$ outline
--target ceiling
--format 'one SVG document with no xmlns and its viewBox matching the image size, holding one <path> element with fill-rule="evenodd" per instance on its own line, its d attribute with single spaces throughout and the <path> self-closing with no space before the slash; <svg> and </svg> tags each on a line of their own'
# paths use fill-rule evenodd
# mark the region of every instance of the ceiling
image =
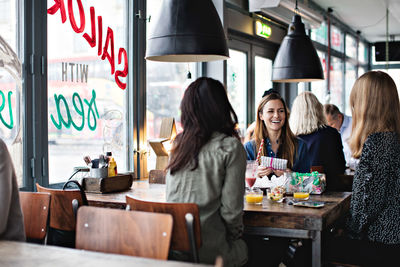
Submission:
<svg viewBox="0 0 400 267">
<path fill-rule="evenodd" d="M 342 22 L 348 25 L 352 29 L 356 31 L 360 31 L 362 36 L 368 41 L 372 43 L 379 41 L 386 41 L 386 7 L 389 11 L 389 40 L 396 40 L 400 41 L 400 0 L 310 0 L 326 11 L 329 7 L 333 10 L 332 15 Z M 304 0 L 305 4 L 308 0 Z"/>
</svg>

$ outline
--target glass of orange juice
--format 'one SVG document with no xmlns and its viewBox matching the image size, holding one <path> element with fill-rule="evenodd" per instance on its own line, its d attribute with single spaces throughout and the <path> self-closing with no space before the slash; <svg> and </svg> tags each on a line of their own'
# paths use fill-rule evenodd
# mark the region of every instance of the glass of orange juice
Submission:
<svg viewBox="0 0 400 267">
<path fill-rule="evenodd" d="M 301 188 L 297 188 L 299 189 L 293 192 L 293 198 L 296 200 L 308 200 L 309 198 L 310 193 L 309 192 L 306 188 L 302 187 L 299 187 Z"/>
<path fill-rule="evenodd" d="M 252 204 L 260 205 L 262 204 L 263 196 L 263 191 L 258 188 L 253 188 L 248 190 L 247 190 L 245 195 L 245 199 L 247 203 Z"/>
</svg>

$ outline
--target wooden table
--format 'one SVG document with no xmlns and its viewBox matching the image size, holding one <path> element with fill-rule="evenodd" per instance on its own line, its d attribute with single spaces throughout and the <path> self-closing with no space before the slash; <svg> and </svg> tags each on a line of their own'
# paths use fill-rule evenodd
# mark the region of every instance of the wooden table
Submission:
<svg viewBox="0 0 400 267">
<path fill-rule="evenodd" d="M 310 195 L 311 200 L 326 202 L 323 208 L 311 208 L 297 207 L 283 203 L 278 203 L 272 202 L 264 198 L 262 205 L 253 205 L 245 203 L 244 210 L 244 218 L 245 232 L 248 234 L 307 239 L 311 239 L 312 243 L 312 266 L 316 267 L 321 266 L 321 233 L 349 211 L 351 194 L 350 192 L 326 192 L 321 195 Z M 162 202 L 166 201 L 165 190 L 165 185 L 155 184 L 150 184 L 146 181 L 137 181 L 133 183 L 131 190 L 112 194 L 87 194 L 89 205 L 102 206 L 118 208 L 126 208 L 125 195 L 129 194 L 136 198 L 144 200 Z"/>
<path fill-rule="evenodd" d="M 149 201 L 160 202 L 166 202 L 165 184 L 149 184 L 147 180 L 143 181 L 134 181 L 130 190 L 114 193 L 99 194 L 95 193 L 86 193 L 89 205 L 94 206 L 105 207 L 125 209 L 126 205 L 126 195 L 130 195 L 138 199 Z"/>
<path fill-rule="evenodd" d="M 121 255 L 96 252 L 53 246 L 47 246 L 20 242 L 4 241 L 0 241 L 0 266 L 5 267 L 13 267 L 17 266 L 32 267 L 55 267 L 69 267 L 73 266 L 86 267 L 109 267 L 113 266 L 124 267 L 133 267 L 138 266 L 145 267 L 162 266 L 168 267 L 213 266 L 211 265 L 197 264 L 185 262 L 167 261 Z"/>
<path fill-rule="evenodd" d="M 284 203 L 276 203 L 264 198 L 262 205 L 252 205 L 245 203 L 244 211 L 244 220 L 245 230 L 246 234 L 294 238 L 311 239 L 312 243 L 312 266 L 321 266 L 321 240 L 322 232 L 334 224 L 337 220 L 348 212 L 350 206 L 351 192 L 326 192 L 321 195 L 311 195 L 310 200 L 325 202 L 325 206 L 321 208 L 314 208 L 298 207 Z"/>
</svg>

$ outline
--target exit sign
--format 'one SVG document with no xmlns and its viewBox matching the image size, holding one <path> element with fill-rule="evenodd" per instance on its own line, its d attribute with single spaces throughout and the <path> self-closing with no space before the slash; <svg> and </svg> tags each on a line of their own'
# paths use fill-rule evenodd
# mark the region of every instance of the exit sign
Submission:
<svg viewBox="0 0 400 267">
<path fill-rule="evenodd" d="M 271 36 L 272 30 L 270 26 L 261 22 L 262 21 L 255 21 L 255 34 L 258 36 L 265 38 L 269 38 Z"/>
</svg>

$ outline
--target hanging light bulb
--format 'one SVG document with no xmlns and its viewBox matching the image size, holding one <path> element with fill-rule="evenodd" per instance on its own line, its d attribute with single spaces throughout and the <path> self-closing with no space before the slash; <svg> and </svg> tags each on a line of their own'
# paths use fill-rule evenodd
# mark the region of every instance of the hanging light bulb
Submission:
<svg viewBox="0 0 400 267">
<path fill-rule="evenodd" d="M 310 82 L 324 79 L 321 63 L 316 51 L 310 38 L 305 32 L 305 27 L 301 19 L 297 6 L 297 0 L 296 1 L 295 14 L 292 19 L 292 22 L 289 27 L 288 34 L 284 37 L 275 59 L 272 72 L 272 81 L 277 82 Z"/>
<path fill-rule="evenodd" d="M 224 60 L 229 58 L 229 53 L 225 35 L 220 18 L 211 0 L 164 0 L 162 4 L 160 15 L 147 42 L 146 59 L 148 60 L 170 62 L 194 62 L 220 60 Z"/>
</svg>

